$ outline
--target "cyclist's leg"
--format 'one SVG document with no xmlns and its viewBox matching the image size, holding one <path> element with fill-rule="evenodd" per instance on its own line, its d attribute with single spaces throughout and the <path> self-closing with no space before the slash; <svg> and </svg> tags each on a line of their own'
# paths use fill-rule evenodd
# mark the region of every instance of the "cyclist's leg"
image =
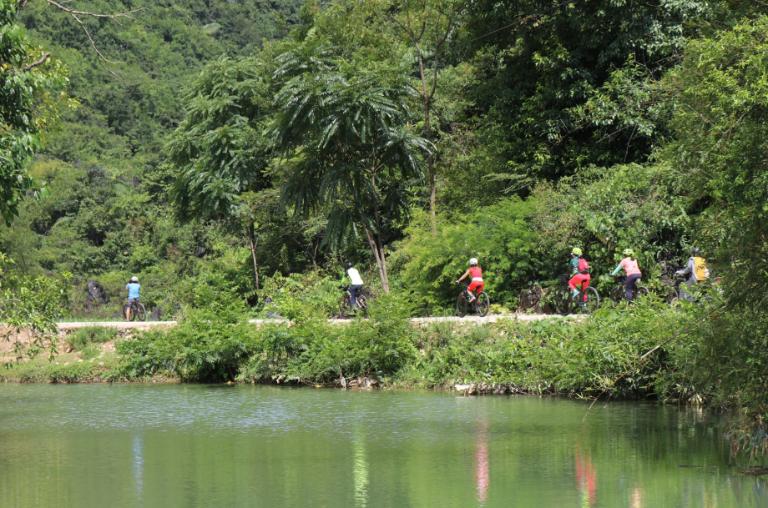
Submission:
<svg viewBox="0 0 768 508">
<path fill-rule="evenodd" d="M 476 299 L 475 292 L 483 283 L 478 281 L 472 281 L 467 288 L 468 299 L 469 303 L 471 303 Z M 479 294 L 479 291 L 477 291 L 477 294 Z"/>
<path fill-rule="evenodd" d="M 632 302 L 637 290 L 637 285 L 636 287 L 637 281 L 642 277 L 638 274 L 632 274 L 634 275 L 627 276 L 625 282 L 625 296 L 628 301 Z"/>
<path fill-rule="evenodd" d="M 349 286 L 350 298 L 350 305 L 352 308 L 356 308 L 357 304 L 357 296 L 362 286 L 358 285 L 351 285 Z"/>
<path fill-rule="evenodd" d="M 568 281 L 568 286 L 571 292 L 571 297 L 575 299 L 579 295 L 579 291 L 578 287 L 580 284 L 579 274 L 574 274 Z"/>
<path fill-rule="evenodd" d="M 582 303 L 586 303 L 588 299 L 588 288 L 590 287 L 591 277 L 589 274 L 581 274 L 581 285 Z"/>
</svg>

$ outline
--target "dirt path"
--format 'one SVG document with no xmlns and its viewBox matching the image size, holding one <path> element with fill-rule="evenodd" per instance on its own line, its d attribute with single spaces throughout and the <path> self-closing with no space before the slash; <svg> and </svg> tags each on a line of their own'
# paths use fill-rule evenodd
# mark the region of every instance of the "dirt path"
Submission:
<svg viewBox="0 0 768 508">
<path fill-rule="evenodd" d="M 503 315 L 492 315 L 484 317 L 470 316 L 461 318 L 452 316 L 444 317 L 428 317 L 412 318 L 411 323 L 421 326 L 433 323 L 450 323 L 483 324 L 494 323 L 501 320 L 536 321 L 551 319 L 568 319 L 579 320 L 584 319 L 585 315 L 570 315 L 566 316 L 543 314 L 507 314 Z M 104 321 L 95 321 L 93 322 L 64 322 L 58 323 L 59 331 L 66 331 L 84 328 L 103 327 L 121 330 L 136 329 L 142 330 L 156 328 L 167 328 L 176 326 L 178 321 L 148 321 L 144 322 Z M 252 319 L 248 322 L 257 326 L 266 324 L 289 323 L 284 319 Z M 355 320 L 339 319 L 329 319 L 329 323 L 342 325 L 351 324 Z"/>
</svg>

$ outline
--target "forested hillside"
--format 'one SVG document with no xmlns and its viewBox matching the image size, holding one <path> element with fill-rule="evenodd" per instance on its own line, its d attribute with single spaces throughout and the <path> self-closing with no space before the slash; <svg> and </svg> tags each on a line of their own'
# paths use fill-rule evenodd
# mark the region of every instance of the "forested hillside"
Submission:
<svg viewBox="0 0 768 508">
<path fill-rule="evenodd" d="M 635 251 L 646 284 L 663 299 L 666 278 L 686 263 L 692 248 L 701 248 L 713 274 L 703 304 L 682 309 L 696 319 L 667 354 L 682 360 L 674 390 L 681 399 L 703 394 L 713 406 L 742 409 L 743 423 L 733 434 L 737 447 L 765 452 L 767 319 L 763 309 L 768 287 L 766 109 L 768 7 L 759 2 L 731 0 L 576 1 L 341 0 L 325 2 L 76 2 L 82 10 L 131 16 L 101 17 L 74 15 L 41 0 L 25 2 L 18 15 L 33 43 L 7 58 L 6 76 L 35 77 L 34 86 L 17 93 L 38 121 L 33 129 L 19 107 L 4 110 L 11 153 L 1 175 L 9 185 L 0 209 L 11 223 L 0 231 L 0 249 L 16 262 L 10 273 L 52 276 L 68 289 L 68 315 L 109 315 L 117 313 L 129 275 L 141 277 L 146 304 L 168 316 L 197 308 L 227 315 L 258 313 L 266 295 L 284 315 L 308 307 L 329 313 L 338 300 L 337 287 L 345 261 L 357 263 L 377 295 L 392 293 L 408 303 L 411 315 L 449 312 L 457 292 L 454 283 L 472 257 L 479 257 L 490 293 L 500 309 L 515 309 L 520 292 L 536 281 L 551 287 L 566 270 L 571 248 L 582 247 L 592 267 L 592 284 L 605 293 L 617 285 L 609 274 L 628 247 Z M 87 310 L 84 302 L 86 281 L 95 279 L 106 288 L 107 302 Z M 37 146 L 12 144 L 28 132 L 44 141 L 32 163 L 24 165 Z M 13 26 L 16 2 L 4 2 L 4 30 Z M 41 51 L 51 52 L 51 59 L 34 64 Z"/>
<path fill-rule="evenodd" d="M 128 273 L 152 273 L 159 292 L 155 298 L 149 286 L 148 297 L 160 300 L 186 275 L 193 272 L 195 263 L 215 248 L 214 243 L 233 241 L 212 227 L 178 225 L 166 191 L 171 177 L 163 165 L 162 149 L 168 135 L 183 118 L 183 91 L 206 64 L 224 56 L 248 55 L 270 40 L 283 37 L 298 19 L 299 0 L 277 2 L 134 1 L 130 2 L 94 1 L 67 5 L 95 14 L 118 15 L 113 18 L 97 18 L 87 14 L 76 17 L 43 1 L 28 2 L 19 12 L 19 21 L 28 27 L 31 40 L 67 69 L 69 102 L 62 107 L 60 120 L 43 137 L 43 148 L 29 170 L 40 190 L 34 199 L 25 201 L 12 225 L 0 231 L 0 249 L 15 260 L 15 266 L 27 273 L 59 276 L 71 272 L 71 310 L 82 314 L 85 282 L 98 279 L 113 300 L 105 314 L 118 313 L 122 287 Z"/>
</svg>

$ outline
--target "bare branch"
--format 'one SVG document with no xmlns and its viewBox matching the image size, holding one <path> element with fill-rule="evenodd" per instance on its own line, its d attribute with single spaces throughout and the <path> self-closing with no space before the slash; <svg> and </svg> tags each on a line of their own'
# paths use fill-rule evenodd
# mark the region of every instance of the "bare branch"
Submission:
<svg viewBox="0 0 768 508">
<path fill-rule="evenodd" d="M 55 0 L 46 0 L 48 4 L 70 14 L 77 19 L 77 16 L 88 16 L 98 18 L 104 18 L 113 19 L 123 17 L 129 17 L 134 13 L 139 11 L 142 9 L 137 9 L 130 11 L 111 14 L 98 13 L 87 11 L 82 11 L 70 8 Z M 80 20 L 77 21 L 82 24 Z"/>
<path fill-rule="evenodd" d="M 23 68 L 24 71 L 28 71 L 32 69 L 41 65 L 47 61 L 51 54 L 47 53 L 43 53 L 41 57 L 37 60 L 36 61 L 29 64 Z"/>
<path fill-rule="evenodd" d="M 100 51 L 87 27 L 77 14 L 69 12 L 73 19 L 80 25 L 87 37 L 92 47 L 99 57 L 106 62 L 111 63 L 116 63 L 109 59 Z"/>
</svg>

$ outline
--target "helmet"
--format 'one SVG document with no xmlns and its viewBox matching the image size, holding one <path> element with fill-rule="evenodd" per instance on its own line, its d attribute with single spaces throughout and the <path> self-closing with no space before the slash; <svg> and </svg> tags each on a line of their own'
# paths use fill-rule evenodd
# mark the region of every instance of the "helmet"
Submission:
<svg viewBox="0 0 768 508">
<path fill-rule="evenodd" d="M 626 249 L 624 249 L 623 254 L 624 256 L 628 256 L 630 257 L 634 256 L 634 252 L 632 249 L 628 248 Z"/>
<path fill-rule="evenodd" d="M 130 278 L 130 282 L 138 283 L 137 282 L 139 281 L 137 276 L 133 276 Z"/>
<path fill-rule="evenodd" d="M 353 267 L 353 263 L 349 262 L 346 263 L 346 268 L 349 269 Z"/>
<path fill-rule="evenodd" d="M 478 264 L 478 262 L 477 258 L 471 258 L 469 261 L 469 265 L 472 266 L 474 266 Z"/>
<path fill-rule="evenodd" d="M 578 247 L 574 247 L 571 252 L 571 254 L 577 256 L 581 256 L 583 253 L 582 249 Z"/>
<path fill-rule="evenodd" d="M 694 256 L 698 256 L 701 252 L 699 248 L 695 247 L 694 246 L 691 250 L 691 255 Z"/>
</svg>

